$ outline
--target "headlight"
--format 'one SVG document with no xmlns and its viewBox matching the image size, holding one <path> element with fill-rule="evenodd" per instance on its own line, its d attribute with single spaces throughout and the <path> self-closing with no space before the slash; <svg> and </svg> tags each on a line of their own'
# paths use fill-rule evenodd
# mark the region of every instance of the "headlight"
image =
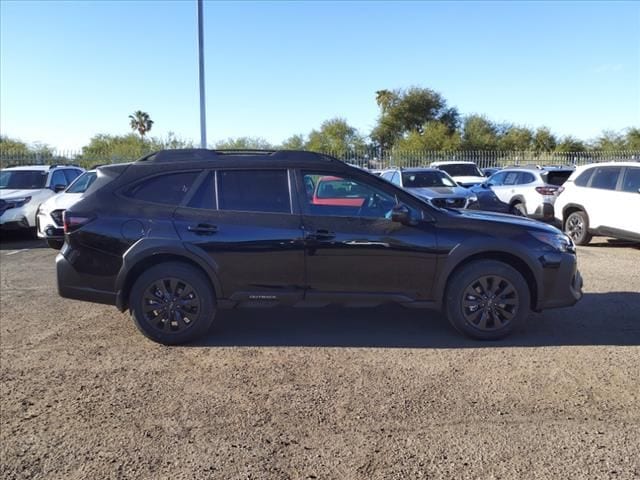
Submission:
<svg viewBox="0 0 640 480">
<path fill-rule="evenodd" d="M 10 205 L 9 208 L 15 208 L 20 207 L 28 203 L 32 198 L 31 196 L 28 196 L 24 197 L 8 199 L 5 201 Z"/>
<path fill-rule="evenodd" d="M 530 232 L 529 233 L 538 240 L 553 248 L 554 250 L 562 252 L 575 252 L 575 245 L 570 237 L 562 233 L 531 232 Z"/>
</svg>

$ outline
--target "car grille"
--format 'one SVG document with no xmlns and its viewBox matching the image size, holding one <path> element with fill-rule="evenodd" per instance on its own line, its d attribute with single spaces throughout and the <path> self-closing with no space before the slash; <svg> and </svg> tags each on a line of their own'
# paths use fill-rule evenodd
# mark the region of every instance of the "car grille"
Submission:
<svg viewBox="0 0 640 480">
<path fill-rule="evenodd" d="M 466 204 L 466 198 L 450 197 L 452 198 L 435 198 L 431 200 L 432 204 L 437 207 L 444 208 L 464 208 Z"/>
<path fill-rule="evenodd" d="M 55 210 L 50 213 L 50 215 L 56 224 L 61 227 L 63 226 L 63 214 L 64 210 L 60 209 L 61 210 Z"/>
</svg>

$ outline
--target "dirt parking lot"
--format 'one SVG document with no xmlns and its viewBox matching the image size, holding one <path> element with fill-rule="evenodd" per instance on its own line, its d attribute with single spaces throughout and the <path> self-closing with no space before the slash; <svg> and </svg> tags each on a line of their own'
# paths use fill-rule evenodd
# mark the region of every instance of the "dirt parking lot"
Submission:
<svg viewBox="0 0 640 480">
<path fill-rule="evenodd" d="M 578 250 L 587 295 L 576 307 L 532 315 L 526 330 L 503 342 L 480 343 L 462 338 L 437 314 L 400 308 L 230 311 L 218 315 L 216 326 L 200 345 L 168 348 L 154 344 L 139 334 L 127 316 L 110 307 L 65 300 L 56 295 L 53 251 L 36 242 L 13 237 L 0 242 L 0 377 L 1 383 L 0 478 L 90 478 L 353 479 L 466 478 L 640 478 L 640 248 L 600 241 Z"/>
</svg>

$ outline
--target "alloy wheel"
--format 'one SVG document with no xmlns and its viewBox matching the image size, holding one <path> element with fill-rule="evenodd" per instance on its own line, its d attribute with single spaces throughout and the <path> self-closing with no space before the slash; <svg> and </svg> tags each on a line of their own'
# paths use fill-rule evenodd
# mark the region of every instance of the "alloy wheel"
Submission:
<svg viewBox="0 0 640 480">
<path fill-rule="evenodd" d="M 579 241 L 583 236 L 585 227 L 584 222 L 580 215 L 571 215 L 568 219 L 566 225 L 565 231 L 572 239 L 575 242 Z"/>
<path fill-rule="evenodd" d="M 503 277 L 495 275 L 487 275 L 479 278 L 470 283 L 464 291 L 462 309 L 466 322 L 479 330 L 488 331 L 500 329 L 510 323 L 518 311 L 519 299 L 516 289 L 508 280 Z"/>
<path fill-rule="evenodd" d="M 154 328 L 167 333 L 180 333 L 193 325 L 198 317 L 201 307 L 200 300 L 194 288 L 188 283 L 180 279 L 171 277 L 157 280 L 150 284 L 145 291 L 143 298 L 143 315 L 146 322 Z"/>
</svg>

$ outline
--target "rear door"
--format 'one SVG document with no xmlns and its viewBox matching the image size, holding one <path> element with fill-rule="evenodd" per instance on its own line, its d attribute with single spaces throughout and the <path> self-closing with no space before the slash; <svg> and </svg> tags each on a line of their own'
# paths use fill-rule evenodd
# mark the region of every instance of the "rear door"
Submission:
<svg viewBox="0 0 640 480">
<path fill-rule="evenodd" d="M 300 195 L 305 235 L 307 284 L 309 288 L 306 299 L 311 300 L 334 295 L 354 295 L 365 302 L 376 298 L 396 296 L 395 300 L 409 299 L 430 300 L 436 264 L 436 238 L 434 223 L 421 222 L 408 226 L 391 220 L 391 210 L 396 203 L 398 193 L 394 187 L 371 181 L 368 175 L 330 173 L 317 170 L 303 170 L 298 172 L 299 189 L 311 180 L 315 183 L 321 179 L 332 178 L 340 188 L 333 189 L 331 194 L 344 196 L 344 202 L 335 197 L 331 205 L 313 196 Z M 412 205 L 407 195 L 403 194 L 414 218 L 420 218 L 422 214 L 417 202 Z"/>
<path fill-rule="evenodd" d="M 634 234 L 640 237 L 640 167 L 628 166 L 623 170 L 618 194 L 619 199 L 615 207 L 612 207 L 611 216 L 615 218 L 615 224 L 620 230 Z"/>
<path fill-rule="evenodd" d="M 293 303 L 302 298 L 304 285 L 304 255 L 301 225 L 301 218 L 292 200 L 289 171 L 285 169 L 257 169 L 251 170 L 221 169 L 207 174 L 193 194 L 174 213 L 174 223 L 182 240 L 206 252 L 217 266 L 217 272 L 226 298 L 241 301 Z"/>
<path fill-rule="evenodd" d="M 591 228 L 607 227 L 612 228 L 620 228 L 619 224 L 618 215 L 612 212 L 623 206 L 619 203 L 620 195 L 616 192 L 622 169 L 620 166 L 602 166 L 595 168 L 590 180 L 589 189 L 589 193 L 583 200 L 585 208 L 589 217 L 589 223 Z"/>
</svg>

